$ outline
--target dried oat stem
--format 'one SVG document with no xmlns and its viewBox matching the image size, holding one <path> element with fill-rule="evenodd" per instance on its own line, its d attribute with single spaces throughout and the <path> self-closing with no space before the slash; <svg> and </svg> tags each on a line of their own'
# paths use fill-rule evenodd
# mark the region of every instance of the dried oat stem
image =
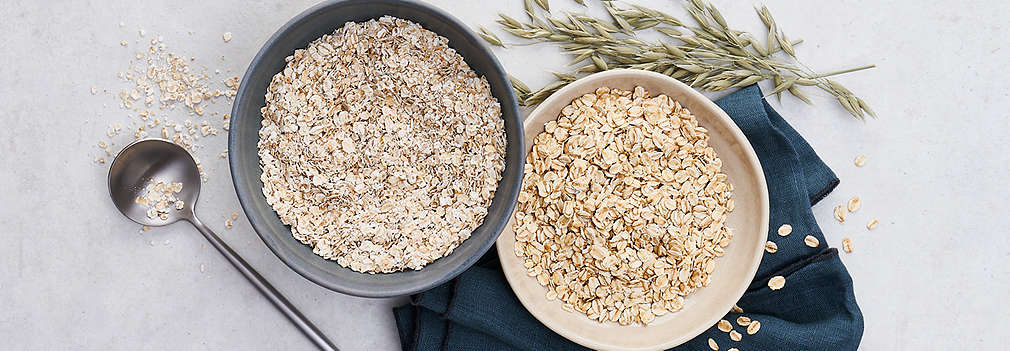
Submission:
<svg viewBox="0 0 1010 351">
<path fill-rule="evenodd" d="M 702 0 L 687 0 L 684 7 L 696 25 L 690 25 L 666 13 L 636 5 L 603 0 L 599 3 L 610 16 L 603 19 L 580 13 L 567 12 L 560 18 L 551 12 L 547 0 L 524 0 L 528 21 L 521 21 L 503 14 L 496 21 L 504 31 L 533 43 L 555 43 L 574 58 L 568 66 L 577 66 L 568 74 L 555 74 L 557 80 L 534 92 L 513 77 L 521 104 L 526 106 L 538 104 L 559 89 L 576 79 L 576 75 L 586 74 L 618 68 L 642 69 L 662 73 L 703 91 L 716 91 L 745 86 L 771 79 L 775 86 L 768 94 L 780 97 L 782 92 L 786 92 L 807 103 L 813 103 L 799 88 L 805 86 L 814 86 L 831 94 L 851 114 L 861 119 L 876 115 L 866 102 L 830 77 L 876 67 L 868 65 L 819 74 L 796 60 L 794 47 L 803 41 L 788 38 L 778 26 L 765 6 L 755 7 L 756 12 L 768 30 L 765 41 L 753 34 L 730 28 L 721 14 L 714 6 Z M 651 29 L 664 35 L 670 39 L 651 42 L 639 39 L 636 33 Z M 505 43 L 492 33 L 480 26 L 480 35 L 491 44 L 504 47 Z M 575 1 L 587 7 L 584 1 Z M 781 51 L 787 55 L 775 55 Z M 531 43 L 510 44 L 527 45 Z"/>
</svg>

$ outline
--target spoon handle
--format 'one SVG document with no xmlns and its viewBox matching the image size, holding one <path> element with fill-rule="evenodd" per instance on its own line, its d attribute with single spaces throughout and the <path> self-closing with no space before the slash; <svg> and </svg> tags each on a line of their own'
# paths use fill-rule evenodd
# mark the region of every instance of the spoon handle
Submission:
<svg viewBox="0 0 1010 351">
<path fill-rule="evenodd" d="M 206 238 L 215 248 L 231 262 L 233 266 L 237 269 L 295 325 L 322 350 L 329 351 L 334 351 L 338 350 L 323 334 L 318 328 L 305 317 L 279 292 L 251 266 L 226 244 L 194 215 L 188 219 Z"/>
</svg>

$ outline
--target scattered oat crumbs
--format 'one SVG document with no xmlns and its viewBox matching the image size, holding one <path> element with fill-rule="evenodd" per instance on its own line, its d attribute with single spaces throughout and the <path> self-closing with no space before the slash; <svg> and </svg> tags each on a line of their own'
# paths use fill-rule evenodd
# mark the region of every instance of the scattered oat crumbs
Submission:
<svg viewBox="0 0 1010 351">
<path fill-rule="evenodd" d="M 857 167 L 861 167 L 864 166 L 865 162 L 866 162 L 867 158 L 866 156 L 861 154 L 855 158 L 854 163 Z"/>
<path fill-rule="evenodd" d="M 777 231 L 779 236 L 788 236 L 792 231 L 792 226 L 788 224 L 784 224 L 779 227 Z"/>
<path fill-rule="evenodd" d="M 814 248 L 819 246 L 819 240 L 815 237 L 811 235 L 807 235 L 804 239 L 804 243 L 809 247 Z"/>
<path fill-rule="evenodd" d="M 95 159 L 95 162 L 101 164 L 105 164 L 106 162 L 105 158 L 103 157 L 99 157 Z"/>
<path fill-rule="evenodd" d="M 124 40 L 120 42 L 120 45 L 126 47 L 124 46 L 128 46 L 128 41 Z"/>
<path fill-rule="evenodd" d="M 141 233 L 143 233 L 151 229 L 151 228 L 152 227 L 145 225 L 141 227 L 140 232 Z"/>
<path fill-rule="evenodd" d="M 845 205 L 839 205 L 834 208 L 833 214 L 835 219 L 840 223 L 844 223 L 846 217 L 846 213 L 847 209 Z"/>
<path fill-rule="evenodd" d="M 849 238 L 844 238 L 842 241 L 842 246 L 843 250 L 847 253 L 852 253 L 853 249 L 851 239 Z"/>
<path fill-rule="evenodd" d="M 731 348 L 726 351 L 740 351 L 736 348 Z"/>
<path fill-rule="evenodd" d="M 744 311 L 743 309 L 736 304 L 734 304 L 731 309 L 730 311 L 734 313 L 743 313 Z"/>
<path fill-rule="evenodd" d="M 92 86 L 90 90 L 92 95 L 96 95 L 98 90 L 97 86 Z"/>
<path fill-rule="evenodd" d="M 222 38 L 224 42 L 230 42 L 230 41 L 232 38 L 232 33 L 230 32 L 225 32 L 224 34 L 223 32 Z"/>
<path fill-rule="evenodd" d="M 753 335 L 757 333 L 761 327 L 761 323 L 760 322 L 755 320 L 748 326 L 746 331 L 748 335 Z"/>
<path fill-rule="evenodd" d="M 728 321 L 724 319 L 722 320 L 721 320 L 717 323 L 717 327 L 720 331 L 724 332 L 728 332 L 732 330 L 732 324 Z"/>
<path fill-rule="evenodd" d="M 853 197 L 848 201 L 847 208 L 849 213 L 854 212 L 860 209 L 861 207 L 861 201 L 859 197 Z"/>
<path fill-rule="evenodd" d="M 778 290 L 784 287 L 786 280 L 783 276 L 775 276 L 771 278 L 770 278 L 768 282 L 768 287 L 772 290 Z"/>
<path fill-rule="evenodd" d="M 872 219 L 866 226 L 866 227 L 868 230 L 872 230 L 876 228 L 877 227 L 879 222 L 878 219 Z"/>
<path fill-rule="evenodd" d="M 715 340 L 711 338 L 708 338 L 708 344 L 711 350 L 715 350 L 715 351 L 719 350 L 719 347 Z"/>
<path fill-rule="evenodd" d="M 745 327 L 750 325 L 752 321 L 749 317 L 743 316 L 739 316 L 736 320 L 737 324 Z"/>
<path fill-rule="evenodd" d="M 233 225 L 232 219 L 226 219 L 225 221 L 225 225 L 226 229 L 230 229 L 234 226 Z"/>
<path fill-rule="evenodd" d="M 732 341 L 738 342 L 742 340 L 742 335 L 738 332 L 734 330 L 732 330 L 729 332 L 729 336 Z"/>
<path fill-rule="evenodd" d="M 765 247 L 765 251 L 769 253 L 773 254 L 777 252 L 778 248 L 776 243 L 771 241 L 767 241 Z"/>
<path fill-rule="evenodd" d="M 201 273 L 205 272 L 206 271 L 206 267 L 205 264 L 200 264 L 199 269 Z"/>
</svg>

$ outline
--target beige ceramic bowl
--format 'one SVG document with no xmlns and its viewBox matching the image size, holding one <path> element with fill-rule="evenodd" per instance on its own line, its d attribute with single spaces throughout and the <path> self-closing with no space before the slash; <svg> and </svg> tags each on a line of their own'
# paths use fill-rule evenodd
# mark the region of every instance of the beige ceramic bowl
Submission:
<svg viewBox="0 0 1010 351">
<path fill-rule="evenodd" d="M 641 85 L 652 95 L 664 94 L 678 101 L 695 115 L 701 125 L 709 130 L 711 137 L 710 143 L 724 162 L 724 171 L 735 188 L 735 210 L 727 217 L 728 224 L 735 234 L 723 257 L 717 259 L 710 285 L 688 296 L 681 311 L 666 314 L 647 326 L 635 325 L 630 326 L 592 321 L 582 314 L 563 310 L 560 301 L 547 301 L 546 290 L 532 277 L 528 277 L 521 261 L 515 254 L 514 216 L 497 240 L 497 249 L 505 275 L 518 299 L 535 317 L 552 330 L 572 341 L 590 348 L 605 350 L 657 350 L 670 348 L 686 342 L 716 324 L 742 295 L 753 279 L 761 259 L 767 237 L 769 214 L 767 188 L 760 164 L 749 142 L 728 115 L 710 100 L 681 82 L 661 74 L 638 70 L 613 70 L 595 74 L 578 80 L 552 95 L 527 117 L 524 124 L 527 153 L 532 147 L 534 138 L 543 131 L 545 123 L 555 120 L 562 109 L 574 99 L 602 87 L 630 90 Z"/>
</svg>

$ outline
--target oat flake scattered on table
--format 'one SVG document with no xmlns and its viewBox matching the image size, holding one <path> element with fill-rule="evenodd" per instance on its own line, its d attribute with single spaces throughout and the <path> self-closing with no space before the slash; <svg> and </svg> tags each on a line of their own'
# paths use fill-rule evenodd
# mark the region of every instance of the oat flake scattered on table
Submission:
<svg viewBox="0 0 1010 351">
<path fill-rule="evenodd" d="M 264 195 L 284 223 L 290 225 L 293 237 L 313 247 L 314 253 L 356 271 L 372 273 L 418 269 L 450 253 L 482 223 L 504 168 L 505 135 L 499 103 L 491 94 L 488 82 L 474 73 L 458 53 L 447 46 L 448 40 L 411 22 L 388 16 L 362 23 L 348 23 L 330 35 L 325 35 L 287 58 L 284 70 L 273 77 L 267 92 L 259 144 Z"/>
<path fill-rule="evenodd" d="M 878 226 L 879 220 L 877 219 L 873 219 L 867 223 L 866 227 L 868 230 L 872 230 L 876 228 Z"/>
</svg>

